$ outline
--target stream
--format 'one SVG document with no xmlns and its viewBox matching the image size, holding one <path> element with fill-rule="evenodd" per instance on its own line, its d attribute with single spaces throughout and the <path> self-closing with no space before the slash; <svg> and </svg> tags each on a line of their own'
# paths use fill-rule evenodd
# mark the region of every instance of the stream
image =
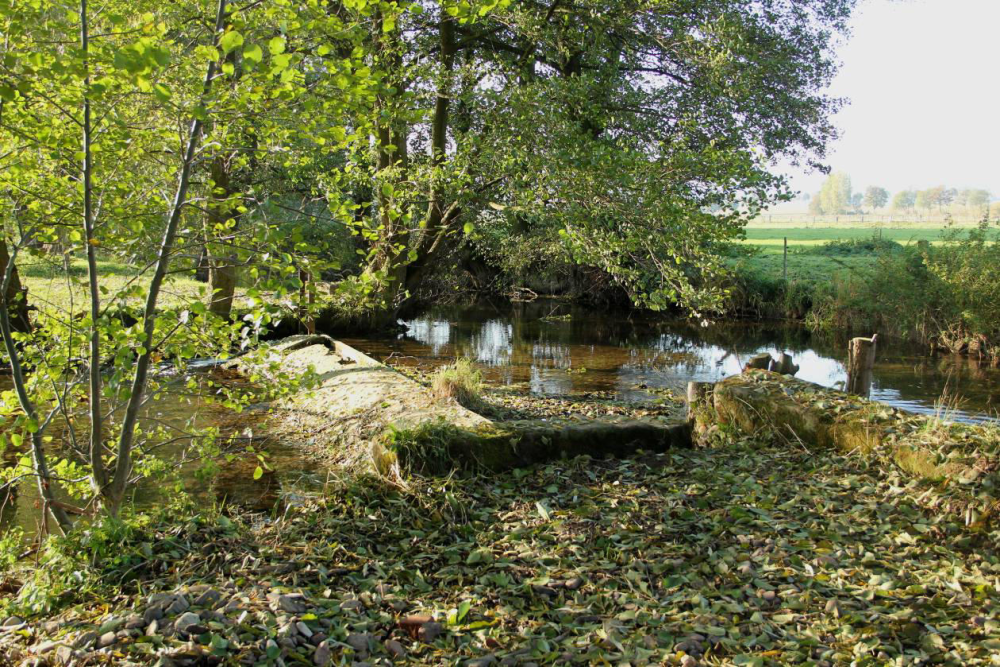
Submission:
<svg viewBox="0 0 1000 667">
<path fill-rule="evenodd" d="M 790 352 L 801 367 L 796 377 L 828 387 L 842 389 L 846 380 L 847 337 L 813 335 L 799 324 L 740 322 L 702 326 L 684 321 L 606 313 L 560 302 L 538 301 L 530 303 L 437 308 L 404 323 L 408 331 L 390 338 L 343 339 L 347 343 L 380 360 L 430 369 L 464 356 L 477 363 L 488 383 L 524 387 L 527 392 L 544 395 L 583 395 L 589 392 L 612 392 L 625 401 L 649 398 L 648 388 L 677 390 L 682 396 L 688 381 L 714 382 L 740 372 L 743 363 L 756 353 Z M 1000 370 L 959 355 L 929 356 L 926 349 L 894 341 L 879 341 L 871 399 L 917 413 L 934 414 L 957 421 L 982 421 L 996 419 L 1000 408 Z"/>
<path fill-rule="evenodd" d="M 801 326 L 742 322 L 701 326 L 680 320 L 611 314 L 551 300 L 528 303 L 435 308 L 404 323 L 406 332 L 390 337 L 343 338 L 344 342 L 380 360 L 429 371 L 465 356 L 480 366 L 486 382 L 534 394 L 584 397 L 593 392 L 611 393 L 622 400 L 640 401 L 656 397 L 652 390 L 672 390 L 682 395 L 689 380 L 715 382 L 740 371 L 742 363 L 758 352 L 790 352 L 801 367 L 796 377 L 832 388 L 842 388 L 846 378 L 847 337 L 812 335 Z M 970 422 L 996 420 L 1000 406 L 1000 370 L 982 365 L 974 359 L 953 355 L 930 356 L 925 349 L 891 341 L 879 341 L 871 398 L 913 412 Z M 143 484 L 135 490 L 135 504 L 148 508 L 176 493 L 178 483 L 202 502 L 232 502 L 263 512 L 272 511 L 278 501 L 290 502 L 323 489 L 329 472 L 296 443 L 250 439 L 256 450 L 265 452 L 269 470 L 259 481 L 252 478 L 258 460 L 235 449 L 210 476 L 199 475 L 196 463 L 184 463 L 182 443 L 162 453 L 180 469 L 176 481 Z M 175 430 L 248 419 L 203 401 L 185 389 L 187 376 L 163 377 L 164 391 L 147 407 L 145 417 Z M 39 531 L 40 505 L 34 484 L 22 480 L 12 492 L 0 492 L 0 532 L 18 526 L 30 537 Z M 209 379 L 214 371 L 193 363 L 190 372 L 198 379 Z M 10 378 L 1 378 L 0 389 L 6 389 Z M 9 464 L 13 452 L 4 454 Z"/>
</svg>

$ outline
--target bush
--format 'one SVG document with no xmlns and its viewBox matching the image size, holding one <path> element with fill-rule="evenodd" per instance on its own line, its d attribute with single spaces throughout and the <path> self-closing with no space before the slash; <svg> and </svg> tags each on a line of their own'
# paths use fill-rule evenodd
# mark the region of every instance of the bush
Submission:
<svg viewBox="0 0 1000 667">
<path fill-rule="evenodd" d="M 435 395 L 445 399 L 453 398 L 461 405 L 470 409 L 475 409 L 481 405 L 482 375 L 468 359 L 459 359 L 453 364 L 440 369 L 432 376 L 432 388 Z"/>
<path fill-rule="evenodd" d="M 828 291 L 817 297 L 813 310 L 807 318 L 811 328 L 859 330 L 931 343 L 954 352 L 972 352 L 1000 362 L 1000 244 L 985 220 L 978 228 L 966 231 L 954 230 L 947 234 L 943 245 L 933 246 L 923 241 L 902 250 L 883 250 L 872 268 L 850 275 L 836 275 Z"/>
</svg>

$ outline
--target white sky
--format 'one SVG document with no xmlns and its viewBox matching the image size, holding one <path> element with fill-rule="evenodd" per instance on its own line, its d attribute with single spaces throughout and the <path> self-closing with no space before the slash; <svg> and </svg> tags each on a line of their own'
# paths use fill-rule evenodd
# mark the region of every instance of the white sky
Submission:
<svg viewBox="0 0 1000 667">
<path fill-rule="evenodd" d="M 893 192 L 906 188 L 924 188 L 940 184 L 952 187 L 980 187 L 1000 197 L 1000 0 L 863 0 L 852 21 L 854 33 L 838 52 L 843 65 L 830 90 L 834 96 L 849 98 L 850 104 L 834 118 L 842 136 L 831 147 L 825 164 L 850 175 L 854 191 L 878 184 Z M 824 175 L 790 172 L 794 188 L 810 193 L 818 190 Z"/>
</svg>

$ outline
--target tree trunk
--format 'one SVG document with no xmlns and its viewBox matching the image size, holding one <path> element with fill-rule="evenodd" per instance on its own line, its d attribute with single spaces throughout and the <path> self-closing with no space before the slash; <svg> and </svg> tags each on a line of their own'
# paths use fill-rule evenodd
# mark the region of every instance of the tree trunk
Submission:
<svg viewBox="0 0 1000 667">
<path fill-rule="evenodd" d="M 4 298 L 10 321 L 11 331 L 19 333 L 30 333 L 32 328 L 29 316 L 29 308 L 27 298 L 27 290 L 21 284 L 16 266 L 12 266 L 10 279 Z M 10 259 L 5 239 L 0 238 L 0 276 L 5 273 Z"/>
<path fill-rule="evenodd" d="M 851 339 L 849 347 L 848 375 L 846 391 L 849 393 L 865 397 L 869 396 L 872 382 L 872 374 L 876 350 L 876 335 L 871 338 L 858 337 Z"/>
<path fill-rule="evenodd" d="M 239 213 L 232 204 L 231 199 L 234 194 L 228 160 L 220 155 L 213 160 L 211 165 L 212 199 L 208 209 L 208 235 L 216 241 L 216 250 L 214 254 L 209 248 L 209 278 L 210 294 L 209 311 L 218 316 L 228 318 L 231 313 L 237 279 L 237 258 L 230 242 L 239 222 Z"/>
</svg>

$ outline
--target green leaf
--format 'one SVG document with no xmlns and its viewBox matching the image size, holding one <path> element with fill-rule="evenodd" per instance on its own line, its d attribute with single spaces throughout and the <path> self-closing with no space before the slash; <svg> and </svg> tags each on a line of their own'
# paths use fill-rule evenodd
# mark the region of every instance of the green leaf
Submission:
<svg viewBox="0 0 1000 667">
<path fill-rule="evenodd" d="M 278 55 L 284 53 L 286 49 L 286 43 L 284 37 L 280 36 L 276 36 L 268 42 L 268 49 L 272 55 Z"/>
<path fill-rule="evenodd" d="M 254 480 L 258 480 L 263 476 L 264 472 L 263 468 L 261 466 L 257 466 L 254 471 L 253 474 L 253 478 Z"/>
<path fill-rule="evenodd" d="M 474 230 L 474 226 L 472 222 L 468 222 L 464 224 L 463 229 L 464 233 L 467 235 L 471 234 Z"/>
<path fill-rule="evenodd" d="M 219 44 L 225 54 L 227 54 L 234 49 L 243 45 L 244 41 L 242 34 L 234 30 L 224 34 L 220 40 Z"/>
</svg>

